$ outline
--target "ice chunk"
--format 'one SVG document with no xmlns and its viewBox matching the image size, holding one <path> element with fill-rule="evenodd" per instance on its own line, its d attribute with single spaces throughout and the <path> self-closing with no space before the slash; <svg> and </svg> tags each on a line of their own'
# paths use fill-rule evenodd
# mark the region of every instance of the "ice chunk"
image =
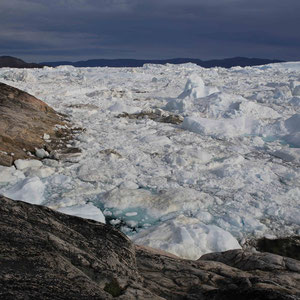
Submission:
<svg viewBox="0 0 300 300">
<path fill-rule="evenodd" d="M 166 136 L 159 136 L 154 134 L 151 134 L 144 136 L 141 140 L 142 143 L 147 143 L 152 145 L 153 146 L 164 146 L 170 144 L 171 144 L 171 140 Z"/>
<path fill-rule="evenodd" d="M 193 110 L 194 102 L 198 102 L 196 100 L 207 96 L 218 91 L 216 88 L 208 87 L 206 87 L 202 79 L 198 75 L 194 74 L 193 73 L 187 81 L 183 92 L 179 95 L 177 99 L 171 99 L 166 106 L 167 111 L 168 110 L 172 110 L 177 111 L 181 113 L 186 113 Z"/>
<path fill-rule="evenodd" d="M 105 218 L 101 210 L 92 204 L 90 203 L 86 203 L 88 204 L 81 205 L 77 205 L 66 207 L 64 207 L 57 209 L 60 212 L 70 215 L 77 216 L 83 218 L 90 219 L 103 223 L 105 223 Z"/>
<path fill-rule="evenodd" d="M 257 129 L 258 131 L 259 126 L 258 122 L 244 117 L 240 117 L 235 119 L 222 119 L 218 120 L 203 118 L 199 118 L 185 117 L 182 124 L 182 128 L 190 131 L 204 135 L 209 135 L 215 137 L 232 137 L 239 136 L 245 134 L 253 134 Z"/>
<path fill-rule="evenodd" d="M 37 157 L 42 158 L 49 157 L 49 154 L 46 150 L 42 149 L 35 149 L 35 153 Z"/>
<path fill-rule="evenodd" d="M 293 89 L 292 94 L 294 96 L 300 96 L 300 85 L 298 85 Z"/>
<path fill-rule="evenodd" d="M 135 190 L 133 189 L 138 189 L 139 187 L 135 182 L 129 181 L 125 181 L 121 183 L 119 187 L 125 189 L 130 189 Z"/>
<path fill-rule="evenodd" d="M 77 69 L 73 66 L 69 65 L 60 65 L 62 66 L 57 66 L 55 69 L 62 72 L 66 72 L 67 73 L 64 74 L 69 75 L 71 74 L 67 72 L 74 72 Z"/>
<path fill-rule="evenodd" d="M 260 147 L 264 145 L 264 142 L 262 138 L 258 136 L 255 136 L 253 139 L 253 145 Z"/>
<path fill-rule="evenodd" d="M 29 177 L 36 176 L 40 178 L 45 178 L 50 176 L 55 173 L 55 169 L 48 167 L 43 167 L 38 169 L 30 168 L 29 169 L 25 171 L 26 176 L 31 176 Z"/>
<path fill-rule="evenodd" d="M 20 179 L 24 179 L 25 178 L 24 173 L 18 170 L 13 166 L 10 167 L 0 166 L 0 183 L 11 183 L 16 180 Z"/>
<path fill-rule="evenodd" d="M 45 140 L 49 140 L 50 139 L 50 135 L 46 133 L 44 133 L 43 138 Z"/>
<path fill-rule="evenodd" d="M 288 130 L 289 134 L 284 138 L 285 140 L 286 141 L 293 146 L 298 147 L 300 147 L 300 114 L 294 114 L 293 116 L 288 119 L 284 122 L 285 128 Z"/>
<path fill-rule="evenodd" d="M 213 218 L 213 217 L 209 212 L 203 211 L 199 211 L 196 216 L 197 218 L 198 219 L 203 222 L 205 223 L 210 222 Z"/>
<path fill-rule="evenodd" d="M 185 86 L 184 91 L 177 97 L 180 99 L 188 98 L 192 98 L 194 99 L 203 97 L 207 96 L 208 92 L 205 87 L 205 85 L 201 77 L 197 76 L 196 74 L 192 74 L 188 79 Z"/>
<path fill-rule="evenodd" d="M 287 149 L 283 149 L 275 151 L 273 155 L 280 158 L 285 161 L 289 162 L 293 162 L 300 163 L 300 149 L 286 148 Z"/>
<path fill-rule="evenodd" d="M 44 194 L 45 186 L 43 182 L 37 177 L 33 177 L 31 178 L 27 178 L 21 181 L 14 185 L 6 191 L 4 193 L 5 196 L 10 198 L 14 200 L 19 200 L 33 204 L 42 204 L 44 201 Z"/>
<path fill-rule="evenodd" d="M 212 155 L 206 151 L 200 148 L 192 148 L 188 149 L 188 148 L 184 150 L 183 149 L 176 152 L 169 153 L 169 154 L 165 156 L 165 161 L 173 166 L 177 165 L 178 166 L 185 166 L 197 163 L 198 164 L 206 163 L 212 159 Z"/>
<path fill-rule="evenodd" d="M 39 168 L 43 166 L 42 162 L 37 160 L 29 160 L 19 159 L 14 162 L 14 163 L 17 169 L 19 170 L 23 170 L 27 168 Z"/>
<path fill-rule="evenodd" d="M 122 113 L 124 112 L 132 114 L 133 113 L 140 113 L 142 109 L 138 107 L 126 105 L 122 103 L 118 102 L 108 108 L 108 110 L 114 113 Z"/>
<path fill-rule="evenodd" d="M 207 96 L 218 91 L 216 88 L 205 86 L 204 82 L 200 76 L 196 74 L 192 74 L 188 79 L 185 86 L 184 90 L 178 97 L 179 99 L 190 98 L 196 99 L 199 98 Z"/>
<path fill-rule="evenodd" d="M 291 146 L 293 147 L 297 147 L 300 148 L 300 132 L 296 132 L 294 133 L 293 133 L 284 137 L 285 141 Z"/>
<path fill-rule="evenodd" d="M 236 114 L 240 104 L 241 103 L 246 100 L 242 96 L 232 95 L 224 93 L 215 93 L 201 100 L 202 101 L 198 103 L 198 110 L 205 115 L 210 118 L 214 118 L 227 117 L 231 115 L 235 115 Z"/>
<path fill-rule="evenodd" d="M 299 132 L 300 130 L 300 114 L 294 114 L 294 115 L 285 121 L 285 126 L 290 133 Z"/>
<path fill-rule="evenodd" d="M 135 216 L 139 213 L 135 212 L 129 212 L 125 214 L 125 215 L 129 217 L 134 216 Z"/>
<path fill-rule="evenodd" d="M 238 95 L 230 94 L 222 92 L 218 92 L 206 97 L 197 100 L 193 102 L 194 107 L 194 111 L 199 111 L 203 115 L 209 118 L 214 118 L 216 119 L 221 118 L 236 117 L 241 116 L 250 117 L 256 119 L 272 118 L 275 119 L 281 116 L 273 109 L 248 100 Z"/>
<path fill-rule="evenodd" d="M 239 110 L 243 115 L 251 117 L 257 119 L 269 119 L 267 118 L 275 119 L 280 117 L 280 114 L 278 113 L 273 109 L 269 107 L 258 104 L 254 102 L 248 101 L 246 101 L 239 104 Z"/>
<path fill-rule="evenodd" d="M 53 176 L 49 179 L 49 183 L 52 185 L 57 186 L 62 186 L 67 185 L 72 182 L 72 178 L 65 175 L 59 174 L 57 174 Z"/>
<path fill-rule="evenodd" d="M 300 107 L 300 97 L 294 97 L 289 100 L 289 104 L 294 105 L 292 106 Z"/>
<path fill-rule="evenodd" d="M 218 252 L 241 248 L 237 240 L 228 232 L 214 225 L 205 225 L 195 218 L 189 218 L 180 214 L 180 216 L 158 225 L 142 231 L 137 234 L 132 238 L 135 243 L 141 245 L 148 246 L 166 251 L 187 259 L 197 259 L 207 253 L 214 252 Z"/>
</svg>

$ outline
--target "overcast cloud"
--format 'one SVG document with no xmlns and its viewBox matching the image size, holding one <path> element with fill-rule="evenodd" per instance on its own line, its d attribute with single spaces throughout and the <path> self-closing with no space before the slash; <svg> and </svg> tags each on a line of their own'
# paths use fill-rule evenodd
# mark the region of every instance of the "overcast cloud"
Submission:
<svg viewBox="0 0 300 300">
<path fill-rule="evenodd" d="M 179 0 L 17 0 L 0 0 L 0 55 L 10 55 L 19 57 L 29 61 L 74 60 L 97 58 L 162 58 L 189 57 L 205 59 L 240 56 L 283 59 L 288 60 L 300 60 L 300 20 L 299 16 L 300 6 L 299 0 Z"/>
</svg>

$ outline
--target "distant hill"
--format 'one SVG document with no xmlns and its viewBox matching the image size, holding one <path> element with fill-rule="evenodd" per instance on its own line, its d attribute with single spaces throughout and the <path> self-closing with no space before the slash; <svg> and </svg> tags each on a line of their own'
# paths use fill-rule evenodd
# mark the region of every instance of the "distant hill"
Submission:
<svg viewBox="0 0 300 300">
<path fill-rule="evenodd" d="M 0 68 L 4 67 L 17 68 L 42 68 L 43 66 L 44 65 L 33 63 L 27 63 L 20 59 L 14 57 L 8 56 L 0 56 Z"/>
<path fill-rule="evenodd" d="M 194 63 L 205 68 L 218 67 L 231 68 L 229 67 L 239 66 L 243 67 L 248 66 L 263 65 L 273 63 L 283 62 L 284 61 L 266 59 L 254 58 L 236 57 L 234 58 L 220 59 L 204 61 L 199 59 L 183 58 L 179 58 L 160 60 L 153 60 L 147 59 L 143 60 L 133 59 L 97 59 L 82 61 L 73 62 L 67 61 L 50 62 L 46 62 L 40 63 L 47 66 L 55 67 L 61 65 L 71 65 L 77 67 L 141 67 L 145 64 L 166 64 L 168 63 L 173 64 Z"/>
</svg>

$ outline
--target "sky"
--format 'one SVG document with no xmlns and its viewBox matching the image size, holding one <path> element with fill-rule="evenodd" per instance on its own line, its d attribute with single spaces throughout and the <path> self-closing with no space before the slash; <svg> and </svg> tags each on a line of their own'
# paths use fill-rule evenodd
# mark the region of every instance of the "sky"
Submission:
<svg viewBox="0 0 300 300">
<path fill-rule="evenodd" d="M 239 56 L 289 60 L 300 60 L 300 0 L 0 0 L 0 55 L 16 56 L 29 62 L 37 62 L 67 60 L 73 61 L 97 58 L 124 58 L 147 59 L 184 58 L 215 59 Z"/>
</svg>

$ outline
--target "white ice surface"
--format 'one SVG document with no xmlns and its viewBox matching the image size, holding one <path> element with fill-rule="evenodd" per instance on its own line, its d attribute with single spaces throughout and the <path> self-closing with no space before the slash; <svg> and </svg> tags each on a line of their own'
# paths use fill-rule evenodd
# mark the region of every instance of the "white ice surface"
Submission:
<svg viewBox="0 0 300 300">
<path fill-rule="evenodd" d="M 206 225 L 202 223 L 197 219 L 193 218 L 189 218 L 183 215 L 181 215 L 176 218 L 165 222 L 161 224 L 142 231 L 133 237 L 133 241 L 137 244 L 149 246 L 155 248 L 161 249 L 187 259 L 197 259 L 206 253 L 224 251 L 232 249 L 240 249 L 241 247 L 235 238 L 228 232 L 214 225 Z"/>
<path fill-rule="evenodd" d="M 83 214 L 87 203 L 92 203 L 103 212 L 108 222 L 120 228 L 134 239 L 140 236 L 140 243 L 153 245 L 182 256 L 198 258 L 200 252 L 219 251 L 237 246 L 229 236 L 239 241 L 268 234 L 276 237 L 300 233 L 300 126 L 299 122 L 300 108 L 299 94 L 300 78 L 300 63 L 295 62 L 245 68 L 237 67 L 229 69 L 217 68 L 205 69 L 193 64 L 175 65 L 146 65 L 141 68 L 76 68 L 64 65 L 57 68 L 27 69 L 22 70 L 5 68 L 0 69 L 0 81 L 31 93 L 62 113 L 68 114 L 75 125 L 87 129 L 79 134 L 71 146 L 82 148 L 82 155 L 72 162 L 45 159 L 41 162 L 18 160 L 15 168 L 0 167 L 0 192 L 15 199 L 46 205 L 55 209 L 68 209 Z M 184 120 L 183 124 L 177 125 L 157 122 L 146 118 L 137 119 L 117 118 L 122 112 L 132 113 L 141 112 L 154 112 L 164 117 L 171 113 L 179 113 Z M 169 249 L 163 238 L 155 238 L 161 227 L 169 231 L 170 243 Z M 187 233 L 178 233 L 181 225 Z M 190 247 L 191 253 L 181 252 Z M 230 243 L 226 244 L 223 237 L 227 237 Z"/>
<path fill-rule="evenodd" d="M 33 204 L 42 204 L 44 201 L 44 194 L 45 186 L 43 182 L 37 177 L 30 177 L 32 178 L 27 178 L 15 184 L 7 190 L 4 192 L 4 196 L 8 197 L 14 200 L 20 200 Z"/>
<path fill-rule="evenodd" d="M 203 135 L 207 135 L 220 138 L 225 137 L 232 137 L 239 136 L 247 134 L 255 134 L 256 132 L 257 123 L 250 119 L 244 117 L 240 117 L 233 119 L 216 119 L 218 120 L 213 119 L 203 118 L 186 117 L 182 124 L 182 128 Z"/>
<path fill-rule="evenodd" d="M 96 207 L 92 204 L 88 203 L 83 205 L 78 205 L 66 207 L 64 207 L 57 209 L 57 211 L 70 215 L 77 216 L 83 218 L 90 219 L 103 223 L 105 223 L 105 218 L 103 214 L 100 209 Z"/>
<path fill-rule="evenodd" d="M 12 183 L 18 180 L 23 179 L 25 178 L 24 174 L 13 166 L 10 167 L 0 166 L 0 184 L 8 183 Z"/>
<path fill-rule="evenodd" d="M 25 159 L 27 160 L 21 159 L 19 159 L 14 162 L 14 163 L 17 169 L 19 170 L 23 170 L 29 168 L 39 168 L 43 165 L 42 162 L 41 162 L 37 160 L 33 160 Z"/>
</svg>

